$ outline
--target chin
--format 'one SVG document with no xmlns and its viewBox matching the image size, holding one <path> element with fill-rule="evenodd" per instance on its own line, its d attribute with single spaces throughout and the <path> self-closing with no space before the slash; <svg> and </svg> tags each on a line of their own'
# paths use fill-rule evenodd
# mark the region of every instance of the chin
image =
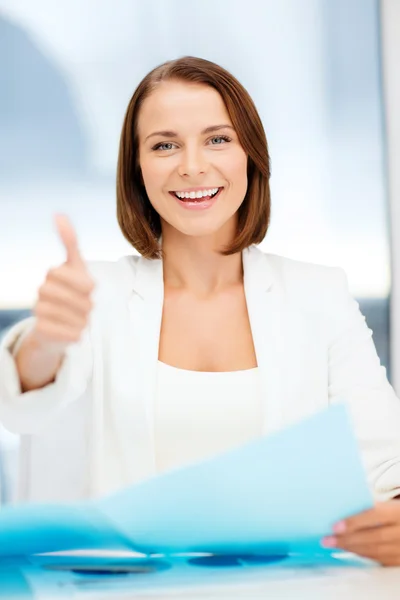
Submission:
<svg viewBox="0 0 400 600">
<path fill-rule="evenodd" d="M 193 238 L 201 238 L 206 237 L 215 236 L 223 230 L 224 224 L 220 225 L 221 224 L 199 225 L 196 225 L 184 227 L 178 227 L 176 228 L 182 235 Z"/>
<path fill-rule="evenodd" d="M 171 218 L 167 220 L 163 219 L 163 226 L 164 236 L 168 234 L 168 229 L 172 229 L 171 233 L 173 237 L 177 235 L 192 238 L 200 238 L 221 236 L 225 243 L 229 243 L 226 238 L 230 239 L 236 235 L 237 223 L 236 214 L 229 215 L 224 219 L 210 219 L 175 219 Z"/>
</svg>

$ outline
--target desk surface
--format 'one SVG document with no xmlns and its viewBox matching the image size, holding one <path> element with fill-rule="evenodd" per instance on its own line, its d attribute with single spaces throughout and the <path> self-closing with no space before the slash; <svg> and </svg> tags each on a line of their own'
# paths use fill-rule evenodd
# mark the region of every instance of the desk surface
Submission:
<svg viewBox="0 0 400 600">
<path fill-rule="evenodd" d="M 57 568 L 47 572 L 48 579 L 44 589 L 42 576 L 34 569 L 22 569 L 28 582 L 31 594 L 26 596 L 37 600 L 59 598 L 98 600 L 107 599 L 153 599 L 201 600 L 234 599 L 250 600 L 265 598 L 291 600 L 353 600 L 360 598 L 367 600 L 400 600 L 400 568 L 384 569 L 372 563 L 362 562 L 350 556 L 328 558 L 324 557 L 308 559 L 291 558 L 274 564 L 250 566 L 220 566 L 216 568 L 205 568 L 198 564 L 188 564 L 186 558 L 156 573 L 103 576 L 97 572 L 72 574 Z M 53 557 L 45 558 L 54 566 Z"/>
<path fill-rule="evenodd" d="M 215 587 L 202 591 L 193 588 L 170 595 L 154 593 L 143 596 L 132 594 L 130 598 L 148 598 L 154 600 L 170 598 L 182 599 L 205 600 L 231 599 L 252 600 L 269 598 L 276 600 L 352 600 L 360 599 L 367 600 L 398 600 L 400 596 L 400 569 L 388 570 L 378 570 L 354 574 L 346 573 L 336 573 L 332 575 L 324 574 L 320 576 L 304 572 L 300 574 L 294 575 L 293 579 L 279 580 L 269 577 L 254 583 L 247 582 L 240 585 Z"/>
</svg>

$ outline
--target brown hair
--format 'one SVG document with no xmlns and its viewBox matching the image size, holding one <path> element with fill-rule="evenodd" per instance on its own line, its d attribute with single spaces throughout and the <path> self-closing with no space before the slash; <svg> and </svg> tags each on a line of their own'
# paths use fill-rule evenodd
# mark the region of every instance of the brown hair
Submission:
<svg viewBox="0 0 400 600">
<path fill-rule="evenodd" d="M 223 68 L 210 61 L 194 57 L 185 57 L 161 64 L 146 75 L 136 89 L 129 103 L 123 125 L 120 142 L 117 172 L 117 216 L 120 227 L 124 236 L 138 252 L 146 258 L 152 259 L 161 257 L 159 242 L 161 231 L 161 219 L 149 200 L 142 179 L 138 155 L 138 138 L 137 127 L 139 111 L 144 101 L 159 83 L 173 79 L 187 82 L 207 85 L 218 91 L 224 102 L 240 143 L 248 156 L 248 186 L 245 198 L 238 212 L 238 229 L 236 237 L 231 245 L 225 249 L 224 254 L 233 254 L 262 241 L 268 229 L 270 218 L 270 162 L 266 137 L 260 117 L 249 94 L 236 78 Z"/>
</svg>

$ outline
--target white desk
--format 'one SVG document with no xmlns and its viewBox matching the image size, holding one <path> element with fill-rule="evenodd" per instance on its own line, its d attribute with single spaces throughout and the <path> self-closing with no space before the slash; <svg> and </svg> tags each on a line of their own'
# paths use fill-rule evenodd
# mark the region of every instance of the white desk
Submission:
<svg viewBox="0 0 400 600">
<path fill-rule="evenodd" d="M 306 560 L 287 560 L 275 565 L 240 568 L 232 567 L 205 569 L 198 566 L 188 566 L 184 560 L 181 566 L 150 575 L 109 576 L 105 578 L 96 574 L 79 576 L 71 582 L 70 575 L 59 571 L 50 574 L 57 594 L 53 593 L 50 585 L 45 591 L 32 574 L 29 578 L 36 600 L 52 600 L 58 598 L 97 600 L 139 599 L 160 600 L 164 599 L 189 600 L 201 600 L 233 599 L 251 600 L 261 598 L 272 600 L 364 600 L 400 600 L 400 568 L 385 569 L 372 564 L 357 564 L 351 557 L 333 560 L 329 564 L 323 559 L 311 562 Z"/>
<path fill-rule="evenodd" d="M 284 580 L 275 580 L 270 577 L 253 584 L 249 582 L 240 585 L 211 587 L 202 591 L 188 588 L 179 592 L 163 593 L 131 594 L 122 598 L 161 600 L 171 599 L 204 600 L 232 599 L 251 600 L 261 599 L 278 600 L 355 600 L 359 598 L 365 600 L 398 600 L 400 596 L 400 569 L 390 569 L 364 573 L 337 573 L 331 576 L 327 574 L 316 576 L 304 573 L 292 579 Z"/>
</svg>

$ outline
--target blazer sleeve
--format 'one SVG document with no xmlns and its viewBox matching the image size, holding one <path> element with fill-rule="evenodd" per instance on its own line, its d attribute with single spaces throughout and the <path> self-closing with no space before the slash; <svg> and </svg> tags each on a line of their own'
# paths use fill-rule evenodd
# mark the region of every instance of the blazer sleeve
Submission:
<svg viewBox="0 0 400 600">
<path fill-rule="evenodd" d="M 54 382 L 40 389 L 22 393 L 19 376 L 14 358 L 23 339 L 30 331 L 34 323 L 34 317 L 18 323 L 10 329 L 3 339 L 0 345 L 0 421 L 5 428 L 17 434 L 34 434 L 40 432 L 62 408 L 79 398 L 84 392 L 90 379 L 92 368 L 92 356 L 89 327 L 85 332 L 80 342 L 70 345 L 67 349 L 64 359 Z"/>
<path fill-rule="evenodd" d="M 329 305 L 333 307 L 333 313 L 330 318 L 330 340 L 328 354 L 329 376 L 329 397 L 331 403 L 340 400 L 347 401 L 353 420 L 355 433 L 359 443 L 370 486 L 377 501 L 389 500 L 400 493 L 400 401 L 387 379 L 386 370 L 381 364 L 372 337 L 372 332 L 368 327 L 356 301 L 352 297 L 349 291 L 346 275 L 341 269 L 335 269 L 336 281 Z"/>
</svg>

